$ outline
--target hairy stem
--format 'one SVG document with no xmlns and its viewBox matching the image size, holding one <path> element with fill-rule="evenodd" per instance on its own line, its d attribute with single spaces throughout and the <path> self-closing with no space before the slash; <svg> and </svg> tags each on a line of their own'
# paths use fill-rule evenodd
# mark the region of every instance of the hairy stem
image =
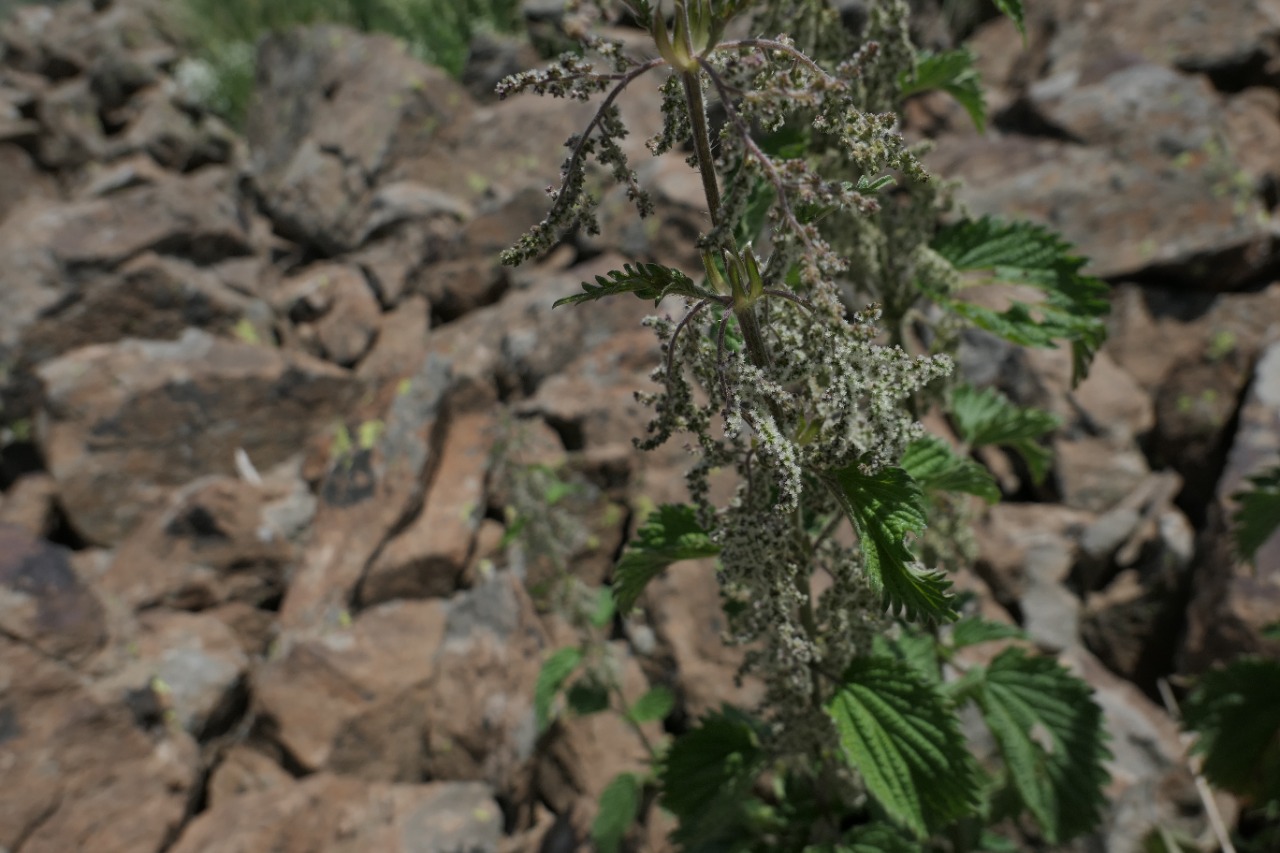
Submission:
<svg viewBox="0 0 1280 853">
<path fill-rule="evenodd" d="M 713 157 L 699 70 L 695 69 L 681 74 L 692 126 L 692 136 L 713 230 L 721 227 L 721 202 Z"/>
</svg>

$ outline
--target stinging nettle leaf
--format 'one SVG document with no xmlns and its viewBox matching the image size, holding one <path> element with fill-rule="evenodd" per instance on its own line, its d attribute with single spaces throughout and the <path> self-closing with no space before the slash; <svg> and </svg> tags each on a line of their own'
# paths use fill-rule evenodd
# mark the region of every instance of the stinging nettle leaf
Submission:
<svg viewBox="0 0 1280 853">
<path fill-rule="evenodd" d="M 1252 488 L 1240 491 L 1232 496 L 1240 505 L 1233 516 L 1234 536 L 1237 551 L 1242 558 L 1249 561 L 1253 560 L 1258 550 L 1267 542 L 1280 526 L 1280 465 L 1248 478 Z"/>
<path fill-rule="evenodd" d="M 649 515 L 625 550 L 615 570 L 613 588 L 614 599 L 620 612 L 627 614 L 635 604 L 646 585 L 672 563 L 683 560 L 714 556 L 719 553 L 719 548 L 698 524 L 694 508 L 687 505 L 662 505 Z"/>
<path fill-rule="evenodd" d="M 656 264 L 642 264 L 626 264 L 621 271 L 611 271 L 605 276 L 596 276 L 596 284 L 582 282 L 582 293 L 560 299 L 553 303 L 553 308 L 568 304 L 580 304 L 619 294 L 632 293 L 643 299 L 653 299 L 656 306 L 666 296 L 682 296 L 695 299 L 714 298 L 715 294 L 700 287 L 688 276 L 681 271 Z"/>
<path fill-rule="evenodd" d="M 667 717 L 675 707 L 675 698 L 671 691 L 664 687 L 658 686 L 649 690 L 632 704 L 627 713 L 632 721 L 639 723 L 661 720 Z"/>
<path fill-rule="evenodd" d="M 978 774 L 953 710 L 939 691 L 904 662 L 881 658 L 861 658 L 851 663 L 828 706 L 848 758 L 864 778 L 868 791 L 887 814 L 922 839 L 933 830 L 974 812 L 978 805 Z"/>
<path fill-rule="evenodd" d="M 950 584 L 940 572 L 920 568 L 903 539 L 908 533 L 922 534 L 926 525 L 924 498 L 920 487 L 903 468 L 887 468 L 875 474 L 864 474 L 856 462 L 830 473 L 823 479 L 855 527 L 864 561 L 864 567 L 874 588 L 882 592 L 890 610 L 904 612 L 909 618 L 948 621 L 956 619 L 953 597 L 949 592 Z"/>
<path fill-rule="evenodd" d="M 1021 639 L 1026 636 L 1024 631 L 1016 626 L 979 617 L 964 617 L 952 626 L 949 642 L 950 648 L 957 649 L 988 642 L 1010 639 Z"/>
<path fill-rule="evenodd" d="M 615 777 L 601 793 L 598 813 L 592 825 L 591 835 L 601 853 L 617 853 L 630 827 L 635 821 L 640 804 L 641 785 L 637 775 L 630 773 L 623 773 Z"/>
<path fill-rule="evenodd" d="M 1061 421 L 1053 414 L 1035 409 L 1018 407 L 993 388 L 981 390 L 965 385 L 956 388 L 952 396 L 951 415 L 957 431 L 965 442 L 974 447 L 997 445 L 1012 447 L 1023 458 L 1036 482 L 1041 482 L 1047 474 L 1053 458 L 1052 451 L 1038 444 L 1036 439 L 1058 427 Z"/>
<path fill-rule="evenodd" d="M 993 0 L 994 4 L 999 11 L 1012 20 L 1019 32 L 1023 35 L 1024 39 L 1026 35 L 1024 6 L 1022 0 Z"/>
<path fill-rule="evenodd" d="M 578 716 L 589 716 L 609 709 L 609 694 L 608 687 L 597 678 L 587 674 L 573 683 L 566 691 L 566 700 L 570 709 Z"/>
<path fill-rule="evenodd" d="M 535 684 L 534 699 L 537 728 L 539 732 L 544 731 L 550 722 L 552 705 L 557 694 L 564 683 L 582 661 L 583 653 L 579 647 L 564 647 L 551 654 L 543 664 Z"/>
<path fill-rule="evenodd" d="M 937 89 L 947 92 L 966 110 L 979 133 L 985 131 L 986 105 L 979 75 L 975 67 L 976 57 L 968 47 L 939 53 L 922 51 L 917 57 L 912 73 L 902 72 L 899 81 L 902 97 L 908 97 L 919 93 Z"/>
<path fill-rule="evenodd" d="M 741 711 L 725 706 L 721 711 L 703 717 L 696 725 L 675 740 L 663 758 L 659 769 L 663 806 L 683 821 L 693 820 L 726 806 L 736 806 L 748 793 L 766 760 L 753 724 Z"/>
<path fill-rule="evenodd" d="M 1110 309 L 1106 282 L 1080 272 L 1087 261 L 1073 254 L 1073 246 L 1048 229 L 1029 222 L 1004 222 L 990 216 L 975 220 L 962 220 L 938 231 L 930 247 L 961 272 L 986 272 L 990 280 L 1034 286 L 1045 294 L 1044 301 L 1031 305 L 1018 302 L 1002 313 L 956 299 L 944 300 L 951 309 L 995 334 L 1024 346 L 1051 347 L 1057 339 L 1071 342 L 1073 354 L 1073 385 L 1087 375 L 1089 363 L 1106 337 L 1104 318 Z"/>
<path fill-rule="evenodd" d="M 1110 757 L 1101 709 L 1093 699 L 1091 688 L 1051 657 L 1030 657 L 1022 648 L 1007 648 L 982 673 L 980 688 L 973 693 L 1000 750 L 1014 788 L 1051 843 L 1062 843 L 1097 826 L 1105 800 L 1103 790 L 1109 777 L 1104 765 Z"/>
<path fill-rule="evenodd" d="M 935 436 L 925 436 L 909 444 L 900 461 L 901 467 L 927 491 L 957 492 L 975 495 L 990 503 L 996 503 L 1000 500 L 1001 494 L 993 476 L 985 467 L 969 458 L 956 455 L 945 441 Z"/>
<path fill-rule="evenodd" d="M 1280 797 L 1280 661 L 1254 657 L 1238 658 L 1223 668 L 1211 670 L 1203 674 L 1182 708 L 1185 726 L 1199 735 L 1194 751 L 1204 755 L 1203 772 L 1213 784 L 1261 803 Z"/>
</svg>

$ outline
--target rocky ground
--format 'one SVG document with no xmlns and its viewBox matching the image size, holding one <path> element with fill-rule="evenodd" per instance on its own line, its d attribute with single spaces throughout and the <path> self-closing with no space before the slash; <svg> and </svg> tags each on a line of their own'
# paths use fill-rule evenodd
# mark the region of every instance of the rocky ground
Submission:
<svg viewBox="0 0 1280 853">
<path fill-rule="evenodd" d="M 583 107 L 521 98 L 498 105 L 486 92 L 494 77 L 537 60 L 517 43 L 487 42 L 462 85 L 415 61 L 394 39 L 320 27 L 267 39 L 259 49 L 259 92 L 243 136 L 204 111 L 184 86 L 177 41 L 159 0 L 103 0 L 21 8 L 0 29 L 0 382 L 0 849 L 12 852 L 570 850 L 612 775 L 639 766 L 643 745 L 610 715 L 563 722 L 539 739 L 531 704 L 541 658 L 573 633 L 530 594 L 539 565 L 501 542 L 510 493 L 495 460 L 566 462 L 585 527 L 569 567 L 588 582 L 603 580 L 638 508 L 681 496 L 679 453 L 637 458 L 629 444 L 647 419 L 630 392 L 645 385 L 655 352 L 638 300 L 550 312 L 581 281 L 638 257 L 690 264 L 688 237 L 699 230 L 698 186 L 679 157 L 650 161 L 641 146 L 657 115 L 657 92 L 638 89 L 622 107 L 635 128 L 628 144 L 661 208 L 652 228 L 633 225 L 619 199 L 606 200 L 604 235 L 568 242 L 536 268 L 501 269 L 495 256 L 537 218 Z M 1243 652 L 1280 653 L 1261 629 L 1280 618 L 1280 541 L 1272 540 L 1251 572 L 1232 557 L 1225 528 L 1233 491 L 1280 452 L 1280 290 L 1273 211 L 1280 196 L 1280 3 L 1143 0 L 1116 4 L 1037 0 L 1025 47 L 1007 22 L 989 21 L 975 32 L 995 128 L 981 137 L 944 97 L 913 101 L 907 127 L 939 139 L 930 167 L 968 182 L 961 198 L 977 213 L 1022 214 L 1058 227 L 1114 286 L 1111 337 L 1086 383 L 1072 391 L 1064 353 L 1016 351 L 977 333 L 966 339 L 962 366 L 970 378 L 1062 415 L 1051 481 L 1037 490 L 999 453 L 987 457 L 1013 499 L 991 510 L 977 528 L 983 558 L 961 580 L 996 618 L 1014 619 L 1091 681 L 1106 711 L 1115 755 L 1107 826 L 1076 849 L 1125 851 L 1158 822 L 1201 833 L 1206 825 L 1173 721 L 1153 699 L 1157 678 L 1194 672 Z M 615 637 L 629 692 L 663 682 L 679 696 L 678 718 L 754 694 L 733 684 L 737 658 L 720 645 L 715 583 L 703 565 L 679 564 L 649 590 L 639 617 Z M 663 818 L 654 810 L 637 849 L 665 850 Z"/>
</svg>

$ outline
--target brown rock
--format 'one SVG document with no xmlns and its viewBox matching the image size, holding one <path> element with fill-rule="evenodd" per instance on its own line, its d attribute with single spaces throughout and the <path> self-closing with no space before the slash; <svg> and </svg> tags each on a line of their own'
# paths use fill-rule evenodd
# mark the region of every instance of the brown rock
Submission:
<svg viewBox="0 0 1280 853">
<path fill-rule="evenodd" d="M 1104 277 L 1125 277 L 1140 272 L 1157 272 L 1204 289 L 1225 290 L 1255 274 L 1270 249 L 1272 237 L 1257 215 L 1258 205 L 1249 193 L 1234 195 L 1230 181 L 1236 167 L 1226 159 L 1193 153 L 1185 158 L 1168 154 L 1138 161 L 1100 147 L 1083 147 L 1052 140 L 1012 136 L 1001 138 L 943 139 L 927 161 L 935 172 L 965 179 L 960 198 L 977 215 L 1018 216 L 1051 225 L 1090 259 L 1089 272 Z"/>
<path fill-rule="evenodd" d="M 291 457 L 317 427 L 348 408 L 353 385 L 345 372 L 301 355 L 216 339 L 192 328 L 176 342 L 128 341 L 82 348 L 43 365 L 38 372 L 44 386 L 38 441 L 51 473 L 58 482 L 62 504 L 72 525 L 87 539 L 98 542 L 119 542 L 149 509 L 160 506 L 168 490 L 201 475 L 233 472 L 238 449 L 263 468 Z"/>
<path fill-rule="evenodd" d="M 281 651 L 254 672 L 254 693 L 259 713 L 269 719 L 276 739 L 294 761 L 308 770 L 328 768 L 367 779 L 405 781 L 422 778 L 423 745 L 426 693 L 437 670 L 436 660 L 447 629 L 448 607 L 441 601 L 393 602 L 367 611 L 348 624 L 309 639 L 284 637 L 279 641 Z"/>
<path fill-rule="evenodd" d="M 300 334 L 313 353 L 343 366 L 352 366 L 362 358 L 376 338 L 381 320 L 381 312 L 378 302 L 359 269 L 345 264 L 323 263 L 312 266 L 281 283 L 281 294 L 277 300 L 279 309 L 302 327 Z"/>
<path fill-rule="evenodd" d="M 105 156 L 107 146 L 98 114 L 98 103 L 90 89 L 89 81 L 84 78 L 76 78 L 57 85 L 42 95 L 38 103 L 37 117 L 42 131 L 38 146 L 38 157 L 42 165 L 52 170 L 73 169 Z"/>
<path fill-rule="evenodd" d="M 422 785 L 373 783 L 320 773 L 297 783 L 226 799 L 194 820 L 171 849 L 175 853 L 256 853 L 275 850 L 356 853 L 375 850 L 390 853 L 450 853 L 461 850 L 496 853 L 502 830 L 503 814 L 488 788 L 481 784 L 436 782 Z"/>
<path fill-rule="evenodd" d="M 0 786 L 0 845 L 33 853 L 54 853 L 90 849 L 107 853 L 132 853 L 163 850 L 182 824 L 199 772 L 196 746 L 184 732 L 156 728 L 147 733 L 125 704 L 100 704 L 81 686 L 79 678 L 70 670 L 22 643 L 0 638 L 0 684 L 4 687 L 0 704 L 0 766 L 4 767 L 5 784 Z"/>
<path fill-rule="evenodd" d="M 439 461 L 439 449 L 448 424 L 450 406 L 465 404 L 466 398 L 491 399 L 492 393 L 480 382 L 460 382 L 449 359 L 429 355 L 410 377 L 395 384 L 363 411 L 368 419 L 344 425 L 330 448 L 323 473 L 313 534 L 281 608 L 281 623 L 288 627 L 333 626 L 353 599 L 357 586 L 371 560 L 391 534 L 419 511 L 426 485 Z"/>
<path fill-rule="evenodd" d="M 408 377 L 425 357 L 430 324 L 429 304 L 420 296 L 411 296 L 383 316 L 377 338 L 369 352 L 361 361 L 357 369 L 357 375 L 361 380 L 375 385 Z"/>
<path fill-rule="evenodd" d="M 1187 615 L 1187 629 L 1183 659 L 1184 668 L 1197 672 L 1239 655 L 1253 653 L 1280 654 L 1280 642 L 1267 636 L 1267 628 L 1280 620 L 1280 536 L 1273 536 L 1260 547 L 1251 565 L 1243 563 L 1235 554 L 1230 521 L 1238 505 L 1232 496 L 1249 486 L 1246 477 L 1271 468 L 1280 456 L 1280 343 L 1271 343 L 1260 358 L 1239 414 L 1239 423 L 1210 507 L 1206 547 L 1194 581 L 1193 596 Z"/>
<path fill-rule="evenodd" d="M 108 568 L 96 582 L 102 590 L 133 609 L 164 605 L 175 608 L 202 609 L 233 600 L 255 605 L 278 599 L 285 585 L 285 573 L 297 557 L 288 537 L 289 531 L 272 519 L 271 508 L 290 498 L 239 480 L 218 476 L 199 479 L 177 492 L 165 506 L 153 512 L 120 544 Z"/>
<path fill-rule="evenodd" d="M 1079 559 L 1081 534 L 1093 520 L 1093 514 L 1059 505 L 1006 503 L 993 506 L 974 528 L 979 550 L 975 571 L 987 583 L 997 602 L 1016 617 L 1034 639 L 1056 648 L 1069 649 L 1078 645 L 1077 620 L 1079 602 L 1063 585 Z"/>
<path fill-rule="evenodd" d="M 240 795 L 271 796 L 271 792 L 293 786 L 294 778 L 277 763 L 262 752 L 242 744 L 236 744 L 230 748 L 219 764 L 212 771 L 208 784 L 209 809 L 213 811 L 233 801 Z M 247 799 L 240 802 L 251 802 Z"/>
<path fill-rule="evenodd" d="M 1224 132 L 1227 138 L 1230 151 L 1256 190 L 1274 194 L 1280 181 L 1280 93 L 1274 89 L 1257 86 L 1247 89 L 1229 98 L 1226 103 Z"/>
<path fill-rule="evenodd" d="M 737 685 L 736 678 L 743 661 L 744 650 L 724 644 L 723 634 L 726 629 L 713 563 L 704 560 L 676 563 L 647 586 L 644 595 L 645 606 L 650 615 L 657 653 L 674 663 L 675 679 L 673 687 L 681 704 L 692 717 L 716 710 L 725 702 L 744 708 L 754 708 L 763 698 L 763 685 L 755 679 L 747 679 Z M 633 641 L 642 652 L 653 643 L 633 635 Z M 632 633 L 645 633 L 645 629 L 633 627 Z"/>
<path fill-rule="evenodd" d="M 1140 485 L 1151 472 L 1145 456 L 1132 441 L 1119 442 L 1108 438 L 1089 435 L 1056 437 L 1053 442 L 1055 457 L 1055 477 L 1063 504 L 1069 507 L 1094 512 L 1103 512 L 1113 507 Z"/>
<path fill-rule="evenodd" d="M 21 642 L 50 659 L 73 665 L 83 664 L 103 647 L 107 639 L 107 627 L 103 608 L 98 597 L 76 574 L 67 549 L 36 538 L 37 534 L 0 521 L 0 635 Z"/>
<path fill-rule="evenodd" d="M 360 585 L 358 599 L 362 607 L 397 598 L 415 598 L 451 595 L 459 585 L 470 558 L 477 528 L 485 508 L 485 481 L 495 437 L 495 415 L 488 411 L 460 412 L 452 418 L 444 437 L 437 466 L 421 512 L 399 533 L 388 541 L 371 564 Z"/>
<path fill-rule="evenodd" d="M 0 138 L 0 170 L 5 174 L 5 179 L 0 185 L 0 223 L 26 200 L 46 199 L 56 197 L 57 191 L 56 185 L 49 176 L 38 170 L 26 151 L 16 145 L 4 143 Z M 4 124 L 4 116 L 0 112 L 0 127 Z"/>
<path fill-rule="evenodd" d="M 315 27 L 269 37 L 261 45 L 257 62 L 259 76 L 258 95 L 247 121 L 253 180 L 281 234 L 331 254 L 357 248 L 370 231 L 368 223 L 376 185 L 408 151 L 421 151 L 435 136 L 454 134 L 465 120 L 469 99 L 464 90 L 442 72 L 411 59 L 403 43 L 385 35 L 360 35 L 337 27 Z M 430 180 L 421 184 L 447 194 L 450 189 Z"/>
<path fill-rule="evenodd" d="M 57 489 L 55 481 L 46 474 L 38 472 L 21 476 L 4 494 L 4 500 L 0 507 L 0 524 L 14 525 L 27 531 L 32 537 L 39 538 L 47 536 L 54 528 L 57 522 L 55 499 Z"/>
<path fill-rule="evenodd" d="M 127 695 L 154 692 L 165 712 L 166 720 L 200 740 L 225 731 L 243 709 L 249 660 L 234 633 L 223 621 L 209 614 L 172 611 L 156 608 L 139 613 L 136 632 L 127 638 L 127 657 L 119 667 L 95 681 L 91 689 L 108 704 Z"/>
<path fill-rule="evenodd" d="M 509 573 L 495 573 L 492 579 L 452 599 L 448 605 L 448 620 L 444 640 L 435 659 L 435 675 L 426 696 L 426 734 L 424 770 L 429 778 L 483 780 L 509 801 L 524 802 L 530 797 L 536 736 L 532 694 L 548 643 L 535 610 L 520 582 Z"/>
</svg>

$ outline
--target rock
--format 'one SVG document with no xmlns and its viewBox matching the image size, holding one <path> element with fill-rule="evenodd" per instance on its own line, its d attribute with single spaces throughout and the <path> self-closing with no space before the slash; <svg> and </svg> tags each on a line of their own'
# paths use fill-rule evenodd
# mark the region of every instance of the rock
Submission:
<svg viewBox="0 0 1280 853">
<path fill-rule="evenodd" d="M 1062 503 L 1068 507 L 1094 512 L 1103 512 L 1113 507 L 1140 485 L 1151 472 L 1145 456 L 1134 442 L 1122 442 L 1088 435 L 1056 437 L 1053 442 L 1055 458 L 1055 477 Z"/>
<path fill-rule="evenodd" d="M 106 153 L 107 145 L 98 115 L 98 105 L 86 78 L 76 78 L 55 86 L 41 97 L 38 104 L 37 115 L 41 130 L 37 151 L 38 160 L 46 168 L 56 170 L 78 168 L 93 160 L 102 159 Z"/>
<path fill-rule="evenodd" d="M 510 286 L 506 270 L 489 258 L 467 257 L 434 264 L 422 269 L 411 278 L 408 287 L 409 292 L 423 295 L 432 307 L 433 314 L 446 323 L 478 308 L 497 302 Z"/>
<path fill-rule="evenodd" d="M 372 347 L 357 367 L 357 376 L 364 382 L 375 385 L 408 377 L 425 357 L 430 324 L 429 305 L 421 296 L 410 296 L 393 309 L 382 316 L 380 329 Z"/>
<path fill-rule="evenodd" d="M 214 615 L 151 608 L 139 614 L 136 634 L 128 638 L 128 656 L 120 667 L 94 683 L 92 691 L 108 704 L 130 694 L 154 691 L 165 710 L 166 719 L 198 739 L 203 740 L 226 731 L 242 713 L 247 702 L 245 691 L 250 661 L 232 630 Z"/>
<path fill-rule="evenodd" d="M 231 802 L 241 795 L 248 794 L 259 797 L 272 796 L 271 792 L 291 787 L 294 781 L 292 776 L 269 757 L 260 751 L 241 743 L 232 746 L 211 773 L 208 785 L 209 808 L 211 812 Z M 240 802 L 251 802 L 247 799 Z"/>
<path fill-rule="evenodd" d="M 107 853 L 132 853 L 164 850 L 184 821 L 200 772 L 196 746 L 187 734 L 157 726 L 148 731 L 125 704 L 103 704 L 92 698 L 71 670 L 22 643 L 0 637 L 0 732 L 0 766 L 4 767 L 5 784 L 0 787 L 0 845 L 7 849 L 43 853 L 90 849 Z"/>
<path fill-rule="evenodd" d="M 4 494 L 4 502 L 0 506 L 0 524 L 9 524 L 23 529 L 35 538 L 47 537 L 55 528 L 58 522 L 56 503 L 56 482 L 45 473 L 31 473 L 18 478 Z"/>
<path fill-rule="evenodd" d="M 0 187 L 0 225 L 12 211 L 19 208 L 23 202 L 54 198 L 57 194 L 57 186 L 51 178 L 34 164 L 29 154 L 20 147 L 0 141 L 0 169 L 6 176 Z M 0 126 L 4 119 L 0 114 Z"/>
<path fill-rule="evenodd" d="M 1207 74 L 1221 90 L 1237 90 L 1251 83 L 1263 83 L 1271 72 L 1269 64 L 1277 58 L 1277 36 L 1280 32 L 1280 10 L 1270 0 L 1253 0 L 1222 6 L 1209 0 L 1143 0 L 1122 4 L 1105 4 L 1083 7 L 1071 0 L 1055 0 L 1029 12 L 1028 30 L 1049 35 L 1048 58 L 1050 74 L 1084 66 L 1096 55 L 1123 49 L 1138 53 L 1148 61 L 1172 65 L 1182 71 Z"/>
<path fill-rule="evenodd" d="M 1074 611 L 1079 605 L 1067 601 L 1075 598 L 1060 585 L 1070 574 L 1078 558 L 1080 536 L 1095 519 L 1091 513 L 1059 505 L 1002 503 L 991 507 L 974 529 L 979 551 L 975 571 L 986 583 L 997 601 L 1031 632 L 1033 620 L 1025 611 L 1029 604 L 1040 607 L 1045 617 L 1037 627 L 1046 641 L 1053 641 L 1058 648 L 1071 648 L 1076 644 Z M 1068 618 L 1055 625 L 1054 612 Z"/>
<path fill-rule="evenodd" d="M 446 633 L 449 608 L 439 600 L 392 602 L 366 611 L 348 624 L 311 637 L 284 635 L 278 642 L 280 650 L 256 670 L 253 677 L 256 708 L 291 761 L 310 771 L 329 769 L 371 780 L 408 781 L 422 778 L 423 742 L 427 695 L 438 667 L 436 660 Z"/>
<path fill-rule="evenodd" d="M 298 333 L 304 343 L 313 353 L 337 364 L 348 367 L 355 365 L 371 347 L 377 336 L 381 320 L 379 304 L 363 274 L 358 268 L 346 264 L 322 263 L 307 268 L 282 282 L 277 300 L 278 308 L 300 326 Z"/>
<path fill-rule="evenodd" d="M 437 653 L 432 685 L 426 696 L 426 729 L 424 770 L 428 778 L 486 781 L 499 795 L 512 803 L 530 799 L 535 755 L 536 725 L 533 704 L 534 688 L 548 644 L 533 606 L 519 581 L 508 573 L 495 573 L 490 580 L 450 600 L 444 642 Z"/>
<path fill-rule="evenodd" d="M 369 564 L 390 536 L 418 513 L 448 425 L 451 407 L 465 407 L 467 399 L 490 400 L 492 393 L 484 381 L 458 378 L 451 359 L 430 354 L 420 362 L 414 374 L 387 388 L 367 406 L 348 414 L 349 420 L 338 430 L 325 458 L 313 534 L 281 607 L 281 621 L 287 627 L 335 625 L 350 603 Z"/>
<path fill-rule="evenodd" d="M 315 27 L 267 37 L 261 44 L 257 60 L 258 94 L 250 111 L 247 128 L 253 182 L 280 234 L 329 254 L 356 249 L 371 230 L 369 223 L 378 182 L 392 173 L 398 158 L 410 151 L 421 151 L 437 135 L 453 135 L 465 122 L 468 100 L 465 91 L 440 71 L 411 59 L 403 43 L 385 35 L 361 35 L 335 27 Z M 450 194 L 451 189 L 424 180 L 422 184 Z M 375 223 L 384 215 L 373 211 Z"/>
<path fill-rule="evenodd" d="M 285 590 L 287 572 L 293 565 L 298 554 L 290 539 L 298 534 L 295 526 L 272 515 L 297 496 L 273 483 L 267 489 L 230 477 L 212 476 L 198 479 L 176 492 L 166 505 L 151 513 L 118 547 L 106 571 L 96 581 L 99 588 L 134 610 L 162 605 L 175 608 L 200 610 L 235 601 L 255 606 L 276 602 Z"/>
<path fill-rule="evenodd" d="M 1280 93 L 1274 89 L 1258 86 L 1249 88 L 1229 98 L 1225 108 L 1223 132 L 1227 138 L 1229 149 L 1256 191 L 1273 200 L 1280 186 L 1280 134 Z"/>
<path fill-rule="evenodd" d="M 1222 105 L 1207 80 L 1178 73 L 1161 65 L 1143 62 L 1136 56 L 1121 53 L 1096 56 L 1088 65 L 1039 80 L 1028 88 L 1028 105 L 1036 115 L 1036 119 L 1063 136 L 1084 145 L 1105 147 L 1127 162 L 1152 161 L 1158 168 L 1161 160 L 1183 156 L 1208 156 L 1211 151 L 1225 157 L 1216 129 L 1223 123 Z"/>
<path fill-rule="evenodd" d="M 974 215 L 998 214 L 1004 217 L 1022 217 L 1054 227 L 1089 260 L 1091 274 L 1118 279 L 1139 273 L 1156 274 L 1199 288 L 1224 291 L 1256 274 L 1268 254 L 1274 237 L 1257 214 L 1259 207 L 1250 194 L 1234 192 L 1231 180 L 1236 168 L 1224 152 L 1221 157 L 1206 152 L 1133 160 L 1105 148 L 1076 146 L 1055 140 L 1008 136 L 1002 138 L 943 139 L 926 161 L 932 171 L 964 179 L 965 187 L 958 196 Z"/>
<path fill-rule="evenodd" d="M 1273 536 L 1260 547 L 1251 565 L 1243 563 L 1235 554 L 1230 521 L 1238 505 L 1232 496 L 1249 485 L 1246 478 L 1274 466 L 1280 455 L 1280 343 L 1272 342 L 1260 358 L 1238 416 L 1239 424 L 1210 506 L 1206 545 L 1195 575 L 1182 660 L 1183 668 L 1197 673 L 1218 662 L 1249 653 L 1280 654 L 1280 643 L 1268 634 L 1268 627 L 1280 621 L 1280 537 Z"/>
<path fill-rule="evenodd" d="M 61 308 L 49 311 L 27 329 L 20 344 L 22 360 L 33 364 L 49 360 L 84 345 L 116 342 L 124 338 L 177 339 L 190 326 L 209 332 L 242 337 L 266 337 L 268 331 L 261 320 L 268 307 L 229 288 L 208 271 L 180 259 L 166 257 L 147 251 L 128 261 L 114 271 L 86 281 L 79 296 Z"/>
<path fill-rule="evenodd" d="M 107 640 L 107 626 L 104 610 L 98 596 L 75 572 L 67 549 L 36 538 L 37 534 L 0 521 L 0 636 L 22 643 L 50 659 L 74 666 L 83 664 L 103 647 Z"/>
<path fill-rule="evenodd" d="M 345 372 L 304 356 L 215 338 L 191 328 L 176 342 L 128 340 L 115 344 L 84 347 L 41 366 L 37 372 L 44 386 L 37 442 L 59 487 L 60 499 L 72 526 L 90 542 L 119 542 L 150 508 L 160 506 L 168 490 L 201 475 L 233 472 L 236 450 L 243 450 L 258 466 L 269 467 L 289 458 L 320 425 L 348 409 L 354 386 Z"/>
<path fill-rule="evenodd" d="M 226 799 L 191 822 L 171 850 L 175 853 L 256 853 L 274 850 L 320 850 L 342 853 L 375 850 L 391 853 L 452 853 L 463 850 L 479 853 L 496 853 L 502 831 L 503 812 L 486 786 L 473 783 L 439 782 L 418 785 L 374 783 L 328 774 L 319 774 L 291 784 Z"/>
<path fill-rule="evenodd" d="M 1157 427 L 1151 443 L 1154 458 L 1172 467 L 1184 478 L 1188 495 L 1194 502 L 1200 516 L 1221 470 L 1229 439 L 1229 429 L 1238 407 L 1247 377 L 1226 360 L 1213 362 L 1186 365 L 1169 378 L 1157 397 Z"/>
<path fill-rule="evenodd" d="M 175 84 L 169 82 L 137 94 L 114 119 L 126 128 L 113 147 L 114 156 L 142 151 L 164 168 L 185 172 L 207 165 L 226 163 L 231 160 L 238 141 L 233 131 L 218 119 L 210 115 L 194 114 L 177 102 L 179 96 Z"/>
<path fill-rule="evenodd" d="M 485 507 L 485 482 L 496 432 L 496 418 L 491 409 L 496 400 L 477 400 L 472 411 L 458 412 L 450 420 L 422 510 L 380 550 L 360 583 L 357 599 L 361 607 L 393 599 L 451 595 L 461 584 L 473 550 L 476 532 Z"/>
<path fill-rule="evenodd" d="M 691 718 L 716 710 L 725 702 L 744 708 L 755 708 L 764 697 L 763 684 L 754 678 L 738 683 L 737 676 L 743 662 L 744 649 L 724 645 L 723 634 L 727 628 L 712 563 L 704 560 L 675 563 L 645 588 L 644 601 L 657 643 L 656 659 L 675 671 L 673 688 L 679 704 Z"/>
</svg>

